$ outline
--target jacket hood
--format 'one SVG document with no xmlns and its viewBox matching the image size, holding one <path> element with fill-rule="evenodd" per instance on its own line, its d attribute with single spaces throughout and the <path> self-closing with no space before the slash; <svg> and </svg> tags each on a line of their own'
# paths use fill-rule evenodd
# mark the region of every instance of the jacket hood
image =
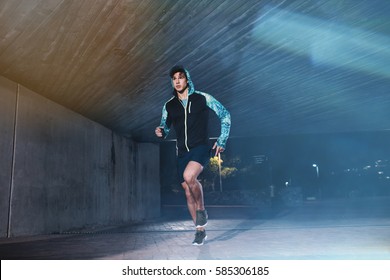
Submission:
<svg viewBox="0 0 390 280">
<path fill-rule="evenodd" d="M 195 93 L 195 88 L 191 78 L 190 74 L 188 70 L 184 68 L 181 69 L 183 69 L 187 79 L 188 87 L 188 95 L 191 95 L 194 91 Z M 177 97 L 177 93 L 173 88 L 173 95 Z M 174 86 L 171 78 L 171 84 L 174 89 Z M 178 72 L 180 72 L 179 70 Z"/>
</svg>

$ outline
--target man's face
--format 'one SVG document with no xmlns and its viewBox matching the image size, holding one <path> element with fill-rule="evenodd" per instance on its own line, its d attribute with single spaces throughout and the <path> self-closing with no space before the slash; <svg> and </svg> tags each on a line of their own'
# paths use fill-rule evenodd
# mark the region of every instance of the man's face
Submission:
<svg viewBox="0 0 390 280">
<path fill-rule="evenodd" d="M 187 79 L 185 74 L 181 72 L 178 72 L 173 75 L 172 80 L 173 85 L 176 91 L 182 91 L 186 88 L 187 84 Z"/>
</svg>

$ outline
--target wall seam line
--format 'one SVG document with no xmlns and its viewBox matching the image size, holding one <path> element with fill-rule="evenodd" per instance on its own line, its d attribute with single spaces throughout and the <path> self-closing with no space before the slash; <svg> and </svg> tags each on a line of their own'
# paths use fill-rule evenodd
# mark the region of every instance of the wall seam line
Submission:
<svg viewBox="0 0 390 280">
<path fill-rule="evenodd" d="M 10 189 L 9 196 L 9 204 L 8 215 L 7 234 L 8 239 L 11 235 L 12 213 L 12 204 L 13 200 L 14 182 L 15 165 L 16 147 L 16 142 L 18 117 L 19 101 L 20 88 L 20 84 L 17 84 L 16 98 L 15 107 L 14 121 L 13 134 L 12 150 L 11 167 Z"/>
</svg>

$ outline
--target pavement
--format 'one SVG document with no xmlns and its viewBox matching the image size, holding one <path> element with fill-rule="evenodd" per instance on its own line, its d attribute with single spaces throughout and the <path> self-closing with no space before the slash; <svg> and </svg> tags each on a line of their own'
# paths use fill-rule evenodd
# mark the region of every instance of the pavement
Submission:
<svg viewBox="0 0 390 280">
<path fill-rule="evenodd" d="M 209 220 L 207 228 L 207 240 L 203 246 L 191 246 L 194 235 L 194 227 L 184 206 L 166 205 L 162 207 L 162 218 L 135 224 L 75 232 L 37 236 L 6 238 L 0 238 L 0 259 L 5 260 L 132 260 L 305 260 L 390 260 L 390 197 L 361 198 L 317 201 L 305 201 L 295 206 L 253 207 L 233 205 L 227 206 L 208 206 Z"/>
</svg>

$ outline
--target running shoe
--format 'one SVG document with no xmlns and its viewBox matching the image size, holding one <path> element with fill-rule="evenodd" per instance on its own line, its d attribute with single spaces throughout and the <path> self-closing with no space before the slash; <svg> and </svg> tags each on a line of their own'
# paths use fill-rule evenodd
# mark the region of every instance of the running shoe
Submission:
<svg viewBox="0 0 390 280">
<path fill-rule="evenodd" d="M 200 246 L 203 245 L 205 240 L 207 240 L 207 238 L 206 231 L 197 230 L 195 234 L 195 238 L 193 242 L 192 241 L 192 245 L 196 246 Z"/>
<path fill-rule="evenodd" d="M 208 215 L 206 210 L 197 210 L 196 213 L 196 226 L 197 228 L 206 226 L 207 224 Z"/>
</svg>

